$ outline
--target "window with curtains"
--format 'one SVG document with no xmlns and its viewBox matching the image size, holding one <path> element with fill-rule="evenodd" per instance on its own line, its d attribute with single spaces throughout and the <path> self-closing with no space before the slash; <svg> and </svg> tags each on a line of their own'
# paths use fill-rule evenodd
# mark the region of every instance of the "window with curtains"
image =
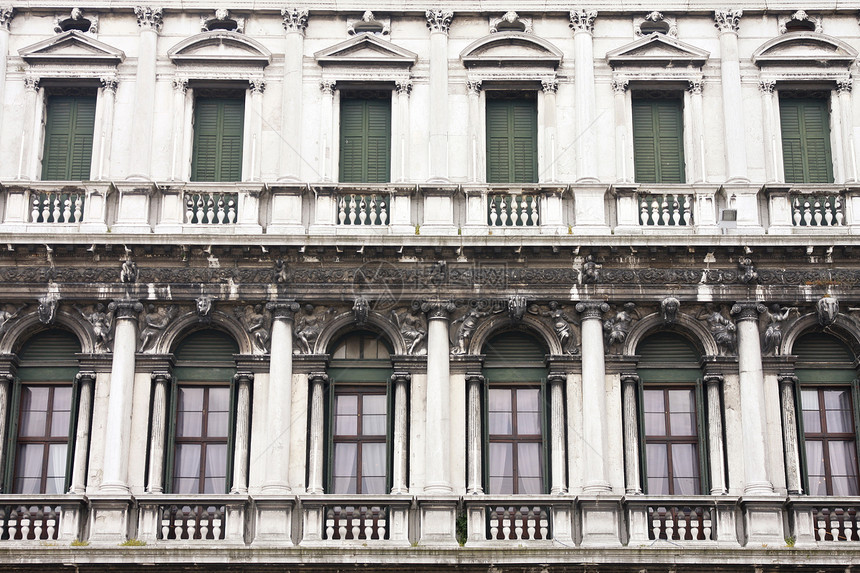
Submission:
<svg viewBox="0 0 860 573">
<path fill-rule="evenodd" d="M 374 332 L 361 331 L 352 333 L 335 343 L 329 370 L 328 407 L 329 431 L 328 460 L 328 492 L 335 494 L 383 494 L 389 492 L 392 433 L 389 380 L 392 373 L 390 358 L 391 350 L 387 342 Z"/>
<path fill-rule="evenodd" d="M 196 96 L 194 103 L 194 126 L 191 180 L 205 182 L 221 182 L 240 181 L 242 177 L 244 115 L 244 91 L 231 91 L 195 89 Z"/>
<path fill-rule="evenodd" d="M 210 329 L 194 333 L 182 340 L 174 352 L 175 364 L 171 404 L 172 409 L 168 471 L 171 492 L 181 494 L 222 494 L 228 492 L 232 463 L 232 454 L 235 420 L 233 377 L 235 373 L 234 355 L 239 352 L 238 345 L 231 337 L 219 331 Z"/>
<path fill-rule="evenodd" d="M 537 93 L 522 91 L 513 92 L 489 90 L 486 93 L 486 136 L 487 182 L 492 183 L 534 183 L 538 182 L 537 139 Z"/>
<path fill-rule="evenodd" d="M 642 470 L 646 493 L 653 495 L 698 495 L 708 490 L 705 483 L 707 458 L 704 421 L 705 413 L 701 382 L 700 354 L 687 339 L 675 333 L 663 332 L 646 337 L 639 345 L 636 352 L 640 357 L 638 368 L 640 380 L 640 441 L 644 444 Z"/>
<path fill-rule="evenodd" d="M 486 383 L 484 405 L 484 478 L 486 491 L 490 494 L 541 494 L 548 492 L 547 475 L 548 460 L 547 441 L 547 394 L 545 388 L 546 370 L 545 366 L 546 348 L 537 339 L 526 333 L 513 331 L 497 335 L 487 341 L 483 349 L 485 355 L 484 372 Z"/>
<path fill-rule="evenodd" d="M 857 400 L 858 392 L 853 353 L 842 341 L 833 336 L 821 333 L 811 333 L 802 336 L 794 343 L 793 353 L 797 356 L 796 369 L 800 407 L 798 409 L 803 443 L 801 449 L 805 470 L 805 490 L 811 495 L 860 496 L 858 481 Z"/>
<path fill-rule="evenodd" d="M 65 90 L 62 94 L 48 94 L 46 102 L 45 135 L 42 163 L 42 181 L 85 181 L 91 178 L 90 172 L 92 155 L 96 105 L 95 89 Z"/>
<path fill-rule="evenodd" d="M 683 136 L 683 102 L 682 93 L 637 91 L 633 93 L 632 104 L 635 181 L 641 183 L 685 183 Z"/>
<path fill-rule="evenodd" d="M 15 430 L 8 433 L 8 459 L 5 473 L 6 491 L 19 494 L 61 494 L 68 490 L 69 485 L 77 407 L 75 376 L 79 370 L 76 354 L 81 352 L 81 345 L 75 336 L 64 330 L 54 329 L 37 334 L 26 342 L 18 353 L 20 363 L 17 382 L 14 387 L 8 428 Z"/>
<path fill-rule="evenodd" d="M 357 91 L 345 90 L 341 93 L 340 114 L 340 136 L 339 181 L 350 183 L 384 183 L 390 181 L 391 129 L 391 91 Z"/>
<path fill-rule="evenodd" d="M 830 131 L 829 92 L 796 92 L 780 90 L 779 99 L 781 132 L 785 181 L 789 183 L 833 183 L 833 169 L 830 142 Z"/>
</svg>

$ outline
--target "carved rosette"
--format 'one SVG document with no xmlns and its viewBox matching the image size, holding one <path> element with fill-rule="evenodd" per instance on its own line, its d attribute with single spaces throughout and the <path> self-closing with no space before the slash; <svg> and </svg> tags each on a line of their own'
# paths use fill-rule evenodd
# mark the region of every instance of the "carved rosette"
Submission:
<svg viewBox="0 0 860 573">
<path fill-rule="evenodd" d="M 738 33 L 740 20 L 743 14 L 743 10 L 737 9 L 733 10 L 729 9 L 717 9 L 714 14 L 715 22 L 715 27 L 722 33 L 729 32 Z"/>
<path fill-rule="evenodd" d="M 776 80 L 761 80 L 759 83 L 759 88 L 762 93 L 772 94 L 774 92 L 776 84 Z"/>
<path fill-rule="evenodd" d="M 612 89 L 615 94 L 624 94 L 628 90 L 629 86 L 629 80 L 625 79 L 618 79 L 612 81 Z"/>
<path fill-rule="evenodd" d="M 395 86 L 398 94 L 403 95 L 407 95 L 411 94 L 413 84 L 411 80 L 399 80 L 395 82 Z"/>
<path fill-rule="evenodd" d="M 249 82 L 249 89 L 252 94 L 264 94 L 266 87 L 266 82 L 262 79 L 250 79 Z"/>
<path fill-rule="evenodd" d="M 583 320 L 601 320 L 604 313 L 608 312 L 610 307 L 606 302 L 600 301 L 584 301 L 577 303 L 575 308 L 577 312 L 581 314 Z"/>
<path fill-rule="evenodd" d="M 446 34 L 448 34 L 451 22 L 454 15 L 452 10 L 436 9 L 434 10 L 426 10 L 425 15 L 427 22 L 427 27 L 430 29 L 431 33 L 440 32 Z"/>
<path fill-rule="evenodd" d="M 118 79 L 115 77 L 111 77 L 109 76 L 100 78 L 100 82 L 102 90 L 108 91 L 115 95 L 117 90 L 118 84 Z"/>
<path fill-rule="evenodd" d="M 328 80 L 321 80 L 320 83 L 320 89 L 324 95 L 332 95 L 336 87 L 336 81 Z"/>
<path fill-rule="evenodd" d="M 766 311 L 765 305 L 752 301 L 747 302 L 739 302 L 733 305 L 731 309 L 731 313 L 733 316 L 737 315 L 737 321 L 740 322 L 750 320 L 757 321 L 760 314 Z"/>
<path fill-rule="evenodd" d="M 701 95 L 703 91 L 703 80 L 698 79 L 696 80 L 689 80 L 687 90 L 690 94 L 695 95 Z"/>
<path fill-rule="evenodd" d="M 270 312 L 275 320 L 280 320 L 293 321 L 296 313 L 301 309 L 300 304 L 293 300 L 280 300 L 266 303 L 266 309 Z"/>
<path fill-rule="evenodd" d="M 157 32 L 161 29 L 163 22 L 163 13 L 162 8 L 158 7 L 137 6 L 133 8 L 137 18 L 138 25 L 143 29 L 149 29 Z"/>
<path fill-rule="evenodd" d="M 558 90 L 559 82 L 555 79 L 550 80 L 541 80 L 542 91 L 545 93 L 551 93 L 555 94 Z"/>
<path fill-rule="evenodd" d="M 283 26 L 286 32 L 291 33 L 297 33 L 304 34 L 308 23 L 308 10 L 294 7 L 286 7 L 281 9 L 281 13 L 283 20 Z"/>
<path fill-rule="evenodd" d="M 115 317 L 118 319 L 137 319 L 138 314 L 143 311 L 143 306 L 140 301 L 131 299 L 119 299 L 109 303 L 108 310 L 114 313 Z"/>
<path fill-rule="evenodd" d="M 594 22 L 598 14 L 596 10 L 574 9 L 569 12 L 569 27 L 574 30 L 574 34 L 581 32 L 585 32 L 591 34 L 594 30 Z"/>
<path fill-rule="evenodd" d="M 29 91 L 37 92 L 40 87 L 40 78 L 30 75 L 24 76 L 24 81 L 25 89 Z"/>
<path fill-rule="evenodd" d="M 446 320 L 449 318 L 451 313 L 456 309 L 456 305 L 450 301 L 429 301 L 422 303 L 421 310 L 426 313 L 429 320 L 441 319 Z"/>
<path fill-rule="evenodd" d="M 10 6 L 0 6 L 0 30 L 4 30 L 8 31 L 10 27 L 11 22 L 14 17 L 14 8 Z"/>
</svg>

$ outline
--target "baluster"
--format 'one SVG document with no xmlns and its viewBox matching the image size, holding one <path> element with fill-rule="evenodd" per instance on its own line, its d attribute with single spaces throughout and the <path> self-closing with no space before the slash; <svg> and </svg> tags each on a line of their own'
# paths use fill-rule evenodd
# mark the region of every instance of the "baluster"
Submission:
<svg viewBox="0 0 860 573">
<path fill-rule="evenodd" d="M 359 196 L 359 215 L 360 225 L 365 225 L 367 218 L 367 204 L 364 196 Z"/>
<path fill-rule="evenodd" d="M 53 194 L 53 203 L 52 201 L 53 206 L 52 215 L 53 215 L 52 222 L 57 223 L 61 222 L 60 219 L 61 214 L 60 203 L 60 198 L 59 194 Z"/>
<path fill-rule="evenodd" d="M 691 200 L 691 195 L 684 195 L 683 210 L 682 225 L 692 225 Z"/>
<path fill-rule="evenodd" d="M 357 215 L 356 210 L 357 206 L 354 193 L 353 195 L 350 195 L 349 210 L 349 217 L 350 225 L 354 225 Z"/>
<path fill-rule="evenodd" d="M 666 513 L 665 521 L 666 539 L 670 540 L 674 539 L 675 531 L 675 524 L 674 515 L 670 508 Z"/>
<path fill-rule="evenodd" d="M 57 535 L 57 529 L 56 529 L 58 514 L 53 508 L 47 508 L 51 510 L 46 518 L 47 539 L 56 539 Z"/>
<path fill-rule="evenodd" d="M 817 528 L 817 541 L 822 541 L 826 540 L 827 531 L 826 526 L 826 511 L 824 508 L 820 508 L 816 513 Z"/>
<path fill-rule="evenodd" d="M 670 218 L 669 209 L 668 195 L 662 195 L 661 208 L 661 223 L 657 223 L 668 227 Z"/>
<path fill-rule="evenodd" d="M 70 196 L 63 201 L 62 223 L 68 223 L 72 222 L 71 217 L 72 212 L 71 210 L 72 202 Z"/>
<path fill-rule="evenodd" d="M 235 223 L 237 214 L 236 213 L 236 205 L 234 199 L 230 199 L 228 202 L 228 211 L 227 215 L 228 223 L 231 224 Z"/>
<path fill-rule="evenodd" d="M 500 206 L 499 218 L 500 222 L 500 226 L 508 226 L 510 218 L 509 198 L 503 196 L 499 196 Z"/>
<path fill-rule="evenodd" d="M 834 198 L 834 205 L 835 217 L 836 225 L 839 226 L 843 225 L 843 221 L 844 215 L 842 208 L 842 204 L 841 200 L 838 196 Z"/>
<path fill-rule="evenodd" d="M 165 540 L 169 539 L 170 529 L 170 524 L 169 520 L 165 519 L 163 512 L 162 511 L 161 524 L 161 540 Z"/>
<path fill-rule="evenodd" d="M 497 539 L 499 531 L 499 524 L 498 513 L 494 508 L 490 513 L 490 539 L 493 540 Z"/>
<path fill-rule="evenodd" d="M 539 516 L 539 508 L 528 508 L 527 519 L 527 530 L 528 538 L 534 540 L 537 529 L 537 523 Z"/>
<path fill-rule="evenodd" d="M 82 208 L 83 200 L 82 195 L 78 194 L 75 199 L 74 206 L 75 206 L 74 211 L 74 222 L 79 223 L 82 219 Z"/>
<path fill-rule="evenodd" d="M 370 225 L 376 225 L 378 216 L 377 211 L 378 206 L 375 195 L 371 195 L 371 200 L 369 206 L 369 215 Z"/>
<path fill-rule="evenodd" d="M 794 198 L 793 215 L 794 226 L 801 226 L 801 222 L 802 218 L 800 210 L 800 202 L 798 197 Z"/>
<path fill-rule="evenodd" d="M 12 540 L 18 539 L 20 520 L 20 514 L 18 509 L 12 509 L 10 512 L 10 516 L 8 528 L 9 528 L 9 539 Z"/>
<path fill-rule="evenodd" d="M 338 223 L 344 226 L 347 215 L 346 214 L 346 202 L 345 197 L 341 196 L 338 201 Z"/>
<path fill-rule="evenodd" d="M 490 209 L 489 214 L 490 226 L 496 226 L 498 218 L 497 211 L 496 202 L 496 198 L 491 196 L 489 199 L 489 203 Z"/>
<path fill-rule="evenodd" d="M 643 197 L 640 203 L 640 224 L 644 226 L 649 224 L 648 204 L 647 199 Z"/>
<path fill-rule="evenodd" d="M 821 203 L 819 198 L 813 198 L 813 217 L 815 222 L 815 226 L 821 226 L 822 220 L 823 219 L 821 209 Z"/>
<path fill-rule="evenodd" d="M 509 202 L 510 207 L 509 212 L 511 221 L 509 226 L 517 226 L 519 218 L 518 211 L 518 204 L 517 197 L 513 195 L 510 195 Z"/>
<path fill-rule="evenodd" d="M 379 214 L 380 221 L 380 225 L 386 225 L 388 217 L 387 211 L 386 202 L 381 199 L 379 203 L 380 215 Z"/>
<path fill-rule="evenodd" d="M 50 207 L 50 199 L 46 196 L 43 202 L 42 213 L 42 222 L 52 222 L 50 216 L 51 212 Z"/>
<path fill-rule="evenodd" d="M 523 538 L 523 525 L 524 517 L 520 509 L 516 508 L 511 508 L 512 514 L 512 520 L 514 539 L 519 540 Z"/>
<path fill-rule="evenodd" d="M 32 538 L 30 537 L 31 529 L 31 514 L 29 508 L 22 507 L 22 517 L 19 522 L 21 531 L 21 539 L 27 540 Z"/>
<path fill-rule="evenodd" d="M 31 221 L 34 222 L 44 222 L 40 220 L 40 200 L 37 196 L 32 200 Z"/>
<path fill-rule="evenodd" d="M 841 536 L 841 527 L 840 512 L 840 508 L 832 508 L 830 515 L 830 534 L 833 541 L 839 541 Z"/>
<path fill-rule="evenodd" d="M 196 224 L 203 224 L 205 221 L 204 214 L 205 216 L 204 205 L 204 200 L 202 194 L 195 194 L 196 208 Z"/>
<path fill-rule="evenodd" d="M 338 510 L 337 516 L 338 522 L 338 527 L 339 535 L 338 539 L 342 540 L 347 539 L 347 520 L 348 518 L 344 510 Z"/>
<path fill-rule="evenodd" d="M 652 532 L 651 539 L 659 539 L 662 526 L 662 520 L 658 512 L 652 509 L 648 509 L 651 516 L 652 528 Z"/>
<path fill-rule="evenodd" d="M 672 220 L 675 226 L 678 226 L 681 218 L 679 195 L 675 194 L 672 203 Z"/>
<path fill-rule="evenodd" d="M 206 218 L 206 224 L 212 224 L 215 220 L 215 207 L 214 194 L 210 193 L 207 198 Z"/>
<path fill-rule="evenodd" d="M 211 515 L 209 512 L 207 507 L 206 509 L 202 509 L 202 512 L 200 516 L 199 533 L 199 539 L 209 539 L 208 535 L 210 527 L 211 519 Z"/>
<path fill-rule="evenodd" d="M 194 204 L 192 196 L 186 196 L 186 223 L 190 225 L 193 221 L 194 213 Z"/>
<path fill-rule="evenodd" d="M 364 539 L 369 540 L 373 538 L 373 532 L 376 519 L 378 517 L 376 508 L 362 508 L 360 514 L 363 521 L 364 529 Z"/>
<path fill-rule="evenodd" d="M 685 540 L 687 537 L 689 522 L 689 517 L 683 508 L 676 508 L 675 521 L 676 531 L 679 540 Z"/>
<path fill-rule="evenodd" d="M 806 225 L 807 226 L 811 226 L 812 216 L 812 211 L 811 206 L 809 200 L 804 200 L 803 207 L 803 219 Z"/>
<path fill-rule="evenodd" d="M 223 196 L 219 196 L 217 204 L 217 223 L 222 225 L 226 217 L 225 207 L 225 203 L 223 199 Z"/>
<path fill-rule="evenodd" d="M 713 523 L 711 510 L 703 513 L 702 530 L 704 540 L 712 540 L 712 529 Z"/>
<path fill-rule="evenodd" d="M 520 215 L 521 225 L 525 226 L 529 225 L 528 217 L 528 206 L 526 196 L 522 195 L 520 202 Z"/>
<path fill-rule="evenodd" d="M 825 226 L 832 226 L 833 222 L 832 201 L 832 197 L 824 197 L 823 201 L 824 203 L 824 218 Z"/>
<path fill-rule="evenodd" d="M 857 515 L 857 511 L 854 509 L 849 509 L 848 512 L 849 525 L 851 534 L 850 540 L 855 541 L 860 540 L 860 531 L 858 531 L 858 526 L 860 526 L 860 523 L 858 523 Z"/>
<path fill-rule="evenodd" d="M 348 513 L 348 517 L 351 527 L 351 539 L 355 540 L 360 539 L 361 531 L 361 520 L 360 507 L 358 511 L 356 511 L 356 508 L 350 508 Z"/>
<path fill-rule="evenodd" d="M 650 214 L 651 220 L 650 225 L 659 225 L 660 204 L 655 195 L 650 206 Z"/>
<path fill-rule="evenodd" d="M 511 522 L 512 518 L 512 508 L 503 508 L 502 528 L 503 530 L 503 538 L 508 540 L 512 539 L 511 534 L 512 526 Z"/>
<path fill-rule="evenodd" d="M 33 539 L 40 540 L 45 532 L 45 514 L 43 506 L 33 507 L 31 510 L 31 516 Z"/>
<path fill-rule="evenodd" d="M 532 226 L 539 226 L 539 207 L 538 209 L 539 202 L 538 197 L 532 197 L 532 203 L 531 201 L 532 211 Z"/>
<path fill-rule="evenodd" d="M 549 521 L 548 512 L 544 508 L 540 508 L 539 519 L 540 517 L 540 539 L 548 540 L 549 532 Z"/>
<path fill-rule="evenodd" d="M 381 509 L 380 517 L 377 524 L 377 539 L 381 540 L 386 538 L 387 532 L 387 520 L 385 517 L 385 513 Z"/>
</svg>

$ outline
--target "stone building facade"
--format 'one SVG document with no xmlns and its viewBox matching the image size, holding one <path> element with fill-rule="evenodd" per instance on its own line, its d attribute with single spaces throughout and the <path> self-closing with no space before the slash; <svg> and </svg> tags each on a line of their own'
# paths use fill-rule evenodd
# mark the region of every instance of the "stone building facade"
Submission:
<svg viewBox="0 0 860 573">
<path fill-rule="evenodd" d="M 0 568 L 25 571 L 75 570 L 386 571 L 846 571 L 860 562 L 858 466 L 860 313 L 858 136 L 860 101 L 852 91 L 860 38 L 857 10 L 833 3 L 754 2 L 718 9 L 699 1 L 653 5 L 598 1 L 582 7 L 528 0 L 512 5 L 463 0 L 446 7 L 409 2 L 321 2 L 313 5 L 165 3 L 154 7 L 95 0 L 85 6 L 14 1 L 0 13 L 0 286 Z"/>
</svg>

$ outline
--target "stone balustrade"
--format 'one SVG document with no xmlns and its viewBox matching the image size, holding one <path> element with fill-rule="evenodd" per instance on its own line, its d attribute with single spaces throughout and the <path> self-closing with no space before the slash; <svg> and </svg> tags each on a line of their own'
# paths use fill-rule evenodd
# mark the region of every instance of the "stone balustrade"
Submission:
<svg viewBox="0 0 860 573">
<path fill-rule="evenodd" d="M 794 497 L 789 500 L 788 506 L 794 526 L 792 536 L 796 545 L 801 546 L 814 546 L 820 543 L 831 544 L 841 544 L 855 542 L 860 542 L 860 498 L 840 498 L 838 501 L 827 497 Z"/>
<path fill-rule="evenodd" d="M 199 496 L 165 495 L 145 495 L 138 497 L 139 513 L 138 533 L 137 538 L 145 542 L 174 543 L 212 542 L 229 543 L 243 543 L 246 535 L 245 526 L 246 507 L 249 502 L 248 497 L 231 495 Z"/>
<path fill-rule="evenodd" d="M 53 495 L 2 495 L 0 499 L 0 543 L 11 542 L 35 542 L 40 543 L 58 541 L 68 543 L 81 537 L 83 530 L 85 500 L 84 496 L 72 495 L 59 496 Z"/>
</svg>

